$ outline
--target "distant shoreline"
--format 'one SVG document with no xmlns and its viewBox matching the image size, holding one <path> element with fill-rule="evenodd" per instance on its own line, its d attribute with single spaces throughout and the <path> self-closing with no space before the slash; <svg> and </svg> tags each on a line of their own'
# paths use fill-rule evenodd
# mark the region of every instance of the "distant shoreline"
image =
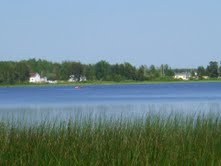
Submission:
<svg viewBox="0 0 221 166">
<path fill-rule="evenodd" d="M 78 82 L 74 83 L 65 82 L 55 83 L 57 84 L 39 83 L 35 84 L 31 83 L 11 84 L 4 84 L 0 85 L 0 87 L 48 87 L 65 86 L 81 86 L 98 85 L 136 85 L 143 84 L 141 85 L 150 84 L 160 84 L 177 83 L 218 83 L 220 82 L 221 84 L 221 80 L 190 80 L 186 81 L 180 80 L 175 80 L 173 81 L 123 81 L 119 82 L 109 81 L 90 81 L 82 83 Z"/>
</svg>

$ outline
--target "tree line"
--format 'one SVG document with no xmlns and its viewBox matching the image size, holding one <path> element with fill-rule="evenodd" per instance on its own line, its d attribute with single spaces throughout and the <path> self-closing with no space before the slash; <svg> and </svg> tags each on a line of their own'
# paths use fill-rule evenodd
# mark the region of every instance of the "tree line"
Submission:
<svg viewBox="0 0 221 166">
<path fill-rule="evenodd" d="M 44 60 L 38 59 L 39 60 L 34 59 L 24 60 L 16 62 L 12 61 L 0 61 L 0 84 L 8 84 L 23 83 L 28 82 L 31 73 L 39 73 L 42 77 L 45 76 L 50 80 L 68 80 L 72 74 L 76 77 L 79 81 L 81 76 L 85 76 L 88 81 L 123 81 L 127 80 L 136 81 L 145 81 L 149 80 L 172 79 L 174 73 L 172 69 L 166 64 L 159 67 L 152 65 L 148 67 L 144 65 L 137 67 L 127 62 L 119 64 L 111 64 L 104 60 L 100 61 L 95 64 L 83 64 L 80 62 L 69 61 L 65 61 L 61 63 L 56 63 Z"/>
<path fill-rule="evenodd" d="M 30 59 L 16 62 L 12 61 L 0 61 L 0 84 L 8 84 L 23 83 L 28 82 L 31 73 L 39 73 L 42 77 L 44 76 L 51 80 L 68 80 L 72 74 L 79 80 L 81 76 L 85 76 L 88 81 L 124 81 L 128 80 L 135 81 L 168 80 L 173 80 L 174 73 L 185 72 L 198 72 L 198 79 L 203 79 L 203 76 L 208 76 L 212 78 L 218 78 L 221 72 L 217 62 L 211 61 L 207 67 L 200 66 L 196 69 L 172 69 L 169 65 L 165 64 L 158 67 L 153 65 L 149 66 L 143 65 L 137 67 L 127 62 L 119 64 L 111 64 L 104 60 L 100 61 L 95 64 L 83 64 L 80 62 L 69 61 L 65 61 L 61 63 L 56 63 L 44 60 L 38 59 Z"/>
<path fill-rule="evenodd" d="M 199 66 L 196 71 L 197 71 L 197 74 L 199 79 L 203 79 L 203 76 L 207 76 L 211 78 L 217 78 L 221 76 L 221 66 L 219 66 L 218 62 L 214 61 L 209 62 L 209 64 L 205 69 L 203 66 Z"/>
</svg>

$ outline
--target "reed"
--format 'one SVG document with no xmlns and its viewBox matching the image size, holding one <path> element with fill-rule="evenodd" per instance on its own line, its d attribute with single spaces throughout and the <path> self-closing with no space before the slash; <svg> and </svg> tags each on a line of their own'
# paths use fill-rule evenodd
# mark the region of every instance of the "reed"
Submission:
<svg viewBox="0 0 221 166">
<path fill-rule="evenodd" d="M 115 119 L 99 117 L 95 119 L 89 116 L 83 119 L 71 119 L 67 122 L 58 122 L 50 123 L 46 121 L 40 124 L 27 126 L 23 125 L 17 125 L 5 122 L 0 122 L 0 165 L 128 165 L 217 165 L 221 165 L 221 116 L 217 115 L 200 115 L 196 117 L 182 117 L 178 115 L 172 115 L 165 118 L 155 115 L 147 116 L 133 120 L 121 118 Z"/>
</svg>

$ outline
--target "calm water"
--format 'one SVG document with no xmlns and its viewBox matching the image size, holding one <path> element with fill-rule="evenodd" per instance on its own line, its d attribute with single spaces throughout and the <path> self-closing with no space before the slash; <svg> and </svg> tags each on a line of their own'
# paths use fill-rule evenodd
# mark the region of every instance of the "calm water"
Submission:
<svg viewBox="0 0 221 166">
<path fill-rule="evenodd" d="M 174 83 L 170 84 L 135 85 L 120 85 L 86 86 L 76 90 L 74 87 L 28 87 L 24 88 L 20 87 L 10 88 L 0 88 L 0 118 L 3 119 L 11 118 L 20 119 L 22 118 L 30 120 L 49 119 L 66 119 L 75 116 L 76 113 L 103 114 L 111 115 L 140 116 L 149 111 L 156 112 L 162 114 L 166 112 L 172 111 L 186 113 L 202 112 L 214 111 L 219 112 L 221 103 L 221 83 L 181 83 L 177 84 Z"/>
</svg>

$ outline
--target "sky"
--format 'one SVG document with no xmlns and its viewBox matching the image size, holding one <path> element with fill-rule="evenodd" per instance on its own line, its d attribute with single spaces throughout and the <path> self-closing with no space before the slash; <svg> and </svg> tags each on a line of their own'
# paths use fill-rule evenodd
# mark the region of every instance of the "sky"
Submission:
<svg viewBox="0 0 221 166">
<path fill-rule="evenodd" d="M 221 61 L 221 0 L 187 0 L 183 1 L 173 0 L 96 0 L 21 0 L 0 0 L 0 61 L 11 60 L 17 61 L 22 59 L 39 58 L 57 62 L 61 62 L 66 60 L 79 61 L 86 64 L 95 63 L 101 60 L 105 60 L 111 63 L 121 63 L 128 62 L 136 66 L 143 65 L 153 65 L 168 64 L 174 68 L 189 68 L 208 65 L 209 61 Z"/>
</svg>

